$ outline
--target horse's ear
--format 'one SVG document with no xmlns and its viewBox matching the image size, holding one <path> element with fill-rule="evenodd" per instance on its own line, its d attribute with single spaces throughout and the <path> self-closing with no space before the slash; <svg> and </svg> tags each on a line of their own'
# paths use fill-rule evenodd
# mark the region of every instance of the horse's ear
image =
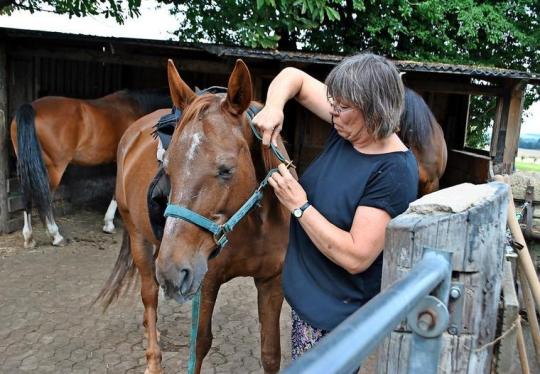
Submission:
<svg viewBox="0 0 540 374">
<path fill-rule="evenodd" d="M 236 115 L 242 114 L 250 105 L 252 98 L 252 86 L 250 74 L 248 68 L 242 60 L 238 59 L 236 62 L 235 67 L 229 79 L 228 85 L 227 96 L 224 106 L 226 110 Z"/>
<path fill-rule="evenodd" d="M 186 83 L 181 79 L 179 74 L 175 66 L 173 61 L 169 58 L 167 67 L 168 75 L 168 80 L 172 101 L 174 105 L 182 110 L 197 96 Z"/>
</svg>

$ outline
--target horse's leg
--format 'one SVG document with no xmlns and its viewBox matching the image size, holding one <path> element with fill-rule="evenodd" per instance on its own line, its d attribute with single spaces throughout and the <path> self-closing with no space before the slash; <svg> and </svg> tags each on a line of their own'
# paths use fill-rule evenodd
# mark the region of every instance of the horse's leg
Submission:
<svg viewBox="0 0 540 374">
<path fill-rule="evenodd" d="M 24 211 L 23 212 L 24 222 L 24 226 L 22 232 L 24 240 L 24 248 L 31 248 L 35 247 L 36 243 L 34 239 L 33 240 L 33 235 L 31 221 L 31 211 L 32 213 L 31 203 L 27 203 Z"/>
<path fill-rule="evenodd" d="M 281 358 L 279 321 L 283 299 L 283 295 L 281 285 L 281 276 L 277 275 L 272 278 L 262 279 L 255 279 L 255 284 L 258 291 L 258 305 L 259 319 L 261 327 L 261 360 L 265 373 L 275 373 L 279 371 Z"/>
<path fill-rule="evenodd" d="M 64 237 L 60 234 L 58 226 L 55 221 L 51 206 L 50 214 L 46 214 L 46 222 L 45 222 L 48 234 L 52 239 L 52 245 L 57 246 L 64 246 L 66 243 Z M 59 166 L 53 166 L 47 165 L 51 190 L 53 196 L 60 183 L 61 178 L 66 168 L 68 163 L 66 163 Z"/>
<path fill-rule="evenodd" d="M 107 233 L 115 233 L 114 219 L 117 207 L 117 203 L 114 194 L 113 197 L 109 205 L 104 218 L 104 222 L 103 231 Z"/>
<path fill-rule="evenodd" d="M 213 338 L 212 331 L 212 315 L 220 285 L 217 281 L 208 279 L 211 277 L 206 277 L 202 287 L 202 294 L 200 308 L 199 323 L 197 335 L 196 358 L 195 373 L 201 373 L 202 363 L 211 347 Z"/>
<path fill-rule="evenodd" d="M 157 327 L 158 287 L 155 277 L 153 251 L 152 246 L 145 243 L 141 235 L 132 235 L 130 231 L 130 242 L 133 259 L 141 277 L 141 296 L 144 307 L 144 320 L 143 324 L 146 330 L 148 344 L 146 352 L 147 366 L 144 374 L 155 374 L 162 373 L 161 362 L 162 358 L 161 351 L 158 340 Z"/>
</svg>

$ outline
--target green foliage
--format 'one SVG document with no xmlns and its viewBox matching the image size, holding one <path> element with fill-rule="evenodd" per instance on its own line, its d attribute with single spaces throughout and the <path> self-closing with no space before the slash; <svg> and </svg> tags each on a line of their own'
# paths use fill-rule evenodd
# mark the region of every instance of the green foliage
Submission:
<svg viewBox="0 0 540 374">
<path fill-rule="evenodd" d="M 206 42 L 260 48 L 298 49 L 317 52 L 350 54 L 367 49 L 394 59 L 443 62 L 455 64 L 481 65 L 540 72 L 540 1 L 532 0 L 300 0 L 156 0 L 161 3 L 174 5 L 172 12 L 179 16 L 178 38 L 183 42 Z M 0 1 L 0 13 L 8 13 L 15 9 L 26 9 L 32 11 L 45 8 L 55 12 L 78 16 L 101 14 L 114 18 L 121 23 L 125 16 L 138 16 L 141 0 L 22 0 Z M 540 99 L 540 89 L 526 96 L 525 108 L 529 106 L 533 99 Z"/>
<path fill-rule="evenodd" d="M 531 171 L 540 172 L 540 164 L 529 163 L 518 161 L 516 161 L 515 164 L 516 169 L 520 171 Z"/>
<path fill-rule="evenodd" d="M 465 146 L 468 147 L 478 149 L 489 150 L 490 142 L 490 136 L 495 117 L 496 101 L 496 97 L 484 96 L 470 96 L 468 126 L 465 142 Z"/>
<path fill-rule="evenodd" d="M 368 49 L 372 51 L 395 59 L 406 60 L 444 62 L 454 64 L 480 65 L 530 71 L 540 71 L 540 25 L 538 17 L 540 13 L 540 2 L 536 0 L 420 0 L 416 1 L 400 0 L 229 0 L 222 1 L 207 0 L 175 0 L 174 12 L 186 17 L 178 31 L 179 40 L 194 42 L 205 41 L 222 44 L 261 48 L 298 49 L 316 52 L 349 54 Z M 540 97 L 540 89 L 527 93 L 525 107 Z"/>
<path fill-rule="evenodd" d="M 141 0 L 101 0 L 99 1 L 87 0 L 14 0 L 12 1 L 0 1 L 0 14 L 6 14 L 11 15 L 14 10 L 27 10 L 33 13 L 36 11 L 48 11 L 60 14 L 68 14 L 71 18 L 72 16 L 81 17 L 95 15 L 102 15 L 107 18 L 111 17 L 115 19 L 118 23 L 122 24 L 126 16 L 133 17 L 140 15 L 139 9 L 141 5 Z"/>
</svg>

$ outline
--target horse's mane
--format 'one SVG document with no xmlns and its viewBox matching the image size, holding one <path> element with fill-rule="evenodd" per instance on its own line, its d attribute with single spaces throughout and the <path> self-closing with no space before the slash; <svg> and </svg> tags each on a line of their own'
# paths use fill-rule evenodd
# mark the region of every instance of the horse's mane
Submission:
<svg viewBox="0 0 540 374">
<path fill-rule="evenodd" d="M 436 121 L 430 109 L 425 102 L 422 97 L 411 89 L 407 88 L 405 90 L 405 107 L 400 119 L 400 129 L 401 137 L 405 144 L 410 148 L 421 148 L 432 136 L 432 124 Z"/>
<path fill-rule="evenodd" d="M 217 98 L 213 95 L 209 94 L 204 94 L 206 95 L 199 96 L 194 99 L 192 103 L 185 108 L 183 112 L 179 122 L 173 135 L 173 139 L 179 136 L 185 126 L 185 124 L 191 122 L 195 118 L 200 116 L 203 112 L 207 110 L 212 103 Z"/>
<path fill-rule="evenodd" d="M 255 137 L 253 136 L 255 144 L 254 145 L 254 150 L 259 149 L 261 150 L 261 154 L 264 167 L 266 171 L 277 167 L 281 162 L 275 155 L 272 151 L 271 148 L 263 145 L 261 140 L 255 139 Z M 250 104 L 250 108 L 255 109 L 256 114 L 261 108 L 262 110 L 263 104 L 253 100 Z M 252 131 L 249 125 L 246 122 L 245 128 L 246 128 L 245 132 L 252 135 Z M 278 135 L 278 143 L 283 142 L 281 135 Z M 252 119 L 246 119 L 247 122 Z"/>
<path fill-rule="evenodd" d="M 159 109 L 170 108 L 172 107 L 172 102 L 168 88 L 161 88 L 157 89 L 135 90 L 126 90 L 120 91 L 125 95 L 130 98 L 136 101 L 141 108 L 144 113 L 150 113 L 154 111 Z"/>
</svg>

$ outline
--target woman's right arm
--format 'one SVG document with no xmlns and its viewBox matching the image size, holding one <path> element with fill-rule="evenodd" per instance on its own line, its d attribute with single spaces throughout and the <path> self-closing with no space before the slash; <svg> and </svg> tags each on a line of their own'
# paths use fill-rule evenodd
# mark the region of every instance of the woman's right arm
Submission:
<svg viewBox="0 0 540 374">
<path fill-rule="evenodd" d="M 330 113 L 331 107 L 326 97 L 327 91 L 326 85 L 304 72 L 298 69 L 289 67 L 284 69 L 274 78 L 269 87 L 265 107 L 254 117 L 253 121 L 262 132 L 263 144 L 267 145 L 271 142 L 275 144 L 283 123 L 283 109 L 287 101 L 294 97 L 299 103 L 325 121 L 331 123 L 331 117 Z"/>
</svg>

